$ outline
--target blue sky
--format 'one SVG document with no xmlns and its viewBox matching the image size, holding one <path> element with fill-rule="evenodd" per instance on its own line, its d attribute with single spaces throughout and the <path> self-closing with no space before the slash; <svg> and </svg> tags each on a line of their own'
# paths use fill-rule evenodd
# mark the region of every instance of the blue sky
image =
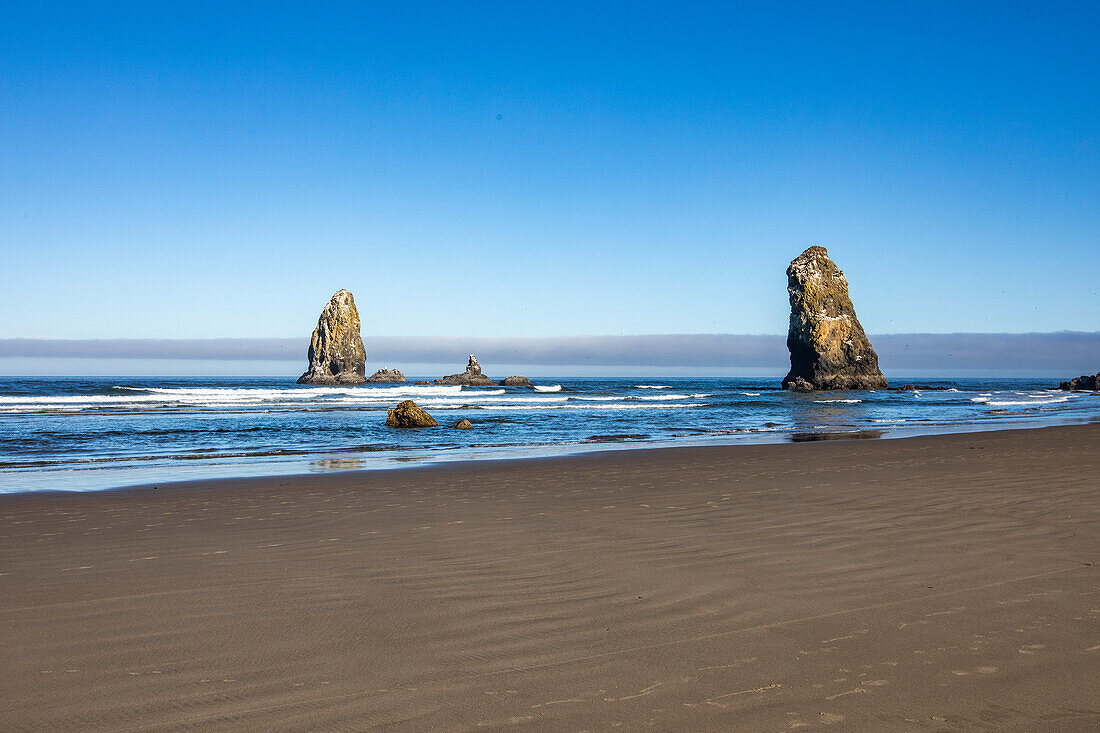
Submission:
<svg viewBox="0 0 1100 733">
<path fill-rule="evenodd" d="M 784 333 L 787 321 L 785 265 L 808 245 L 823 243 L 848 275 L 859 315 L 868 333 L 1096 330 L 1100 266 L 1100 12 L 1095 4 L 927 3 L 657 4 L 488 3 L 296 5 L 2 3 L 0 11 L 0 338 L 187 338 L 308 336 L 324 303 L 341 286 L 355 292 L 366 335 L 543 336 L 668 333 Z"/>
</svg>

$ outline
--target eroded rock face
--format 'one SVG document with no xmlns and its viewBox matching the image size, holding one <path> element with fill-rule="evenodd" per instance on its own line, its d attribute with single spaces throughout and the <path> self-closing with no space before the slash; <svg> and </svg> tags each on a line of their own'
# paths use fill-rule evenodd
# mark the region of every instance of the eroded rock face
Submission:
<svg viewBox="0 0 1100 733">
<path fill-rule="evenodd" d="M 334 294 L 322 312 L 312 336 L 308 352 L 309 368 L 296 382 L 300 384 L 336 385 L 359 384 L 365 383 L 365 350 L 360 333 L 360 318 L 351 293 L 345 290 L 341 290 Z"/>
<path fill-rule="evenodd" d="M 1100 371 L 1095 375 L 1083 375 L 1068 381 L 1061 382 L 1058 388 L 1064 391 L 1100 391 Z"/>
<path fill-rule="evenodd" d="M 390 427 L 404 428 L 438 427 L 439 423 L 411 400 L 405 400 L 387 412 L 386 425 Z"/>
<path fill-rule="evenodd" d="M 524 386 L 529 387 L 533 385 L 527 376 L 510 376 L 500 381 L 500 385 L 505 386 Z"/>
<path fill-rule="evenodd" d="M 384 368 L 377 371 L 370 377 L 365 380 L 370 383 L 403 383 L 407 381 L 401 370 Z"/>
<path fill-rule="evenodd" d="M 437 384 L 448 385 L 457 385 L 486 386 L 496 384 L 493 380 L 482 374 L 481 367 L 474 355 L 470 353 L 468 364 L 465 371 L 460 374 L 448 375 L 439 380 L 435 380 Z"/>
<path fill-rule="evenodd" d="M 791 370 L 781 383 L 788 389 L 839 390 L 883 389 L 888 385 L 878 365 L 878 357 L 857 318 L 848 291 L 848 283 L 843 273 L 829 257 L 825 247 L 813 246 L 804 251 L 787 269 L 791 316 L 787 343 L 791 358 Z"/>
</svg>

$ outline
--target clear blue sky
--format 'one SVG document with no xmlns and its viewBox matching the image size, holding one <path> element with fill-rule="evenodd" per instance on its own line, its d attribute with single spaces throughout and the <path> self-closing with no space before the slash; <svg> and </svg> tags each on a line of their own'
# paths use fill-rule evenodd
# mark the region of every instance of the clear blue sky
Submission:
<svg viewBox="0 0 1100 733">
<path fill-rule="evenodd" d="M 356 294 L 366 334 L 475 336 L 676 333 L 783 333 L 787 320 L 784 268 L 805 246 L 823 243 L 848 275 L 859 314 L 868 332 L 1097 330 L 1100 273 L 1100 14 L 1095 3 L 715 3 L 385 3 L 336 6 L 202 3 L 1 3 L 0 11 L 0 337 L 269 337 L 308 334 L 332 292 L 344 286 Z"/>
</svg>

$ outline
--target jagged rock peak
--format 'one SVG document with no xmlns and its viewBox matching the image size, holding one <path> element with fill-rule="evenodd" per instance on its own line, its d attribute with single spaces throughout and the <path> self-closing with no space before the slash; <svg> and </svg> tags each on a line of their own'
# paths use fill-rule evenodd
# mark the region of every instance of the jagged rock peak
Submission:
<svg viewBox="0 0 1100 733">
<path fill-rule="evenodd" d="M 460 374 L 447 375 L 441 379 L 436 381 L 437 384 L 450 385 L 461 385 L 482 386 L 495 385 L 494 381 L 482 373 L 481 367 L 475 355 L 470 354 L 468 364 L 464 372 Z"/>
<path fill-rule="evenodd" d="M 791 311 L 787 343 L 791 360 L 791 370 L 781 383 L 788 389 L 842 390 L 881 389 L 888 385 L 878 366 L 878 357 L 858 320 L 848 292 L 848 283 L 843 273 L 829 257 L 825 247 L 812 246 L 791 262 L 787 270 L 789 295 Z"/>
<path fill-rule="evenodd" d="M 365 382 L 365 350 L 360 333 L 360 319 L 352 294 L 342 289 L 334 294 L 322 312 L 312 336 L 308 352 L 309 366 L 306 372 L 296 381 L 300 384 L 340 385 L 351 384 L 361 384 Z"/>
</svg>

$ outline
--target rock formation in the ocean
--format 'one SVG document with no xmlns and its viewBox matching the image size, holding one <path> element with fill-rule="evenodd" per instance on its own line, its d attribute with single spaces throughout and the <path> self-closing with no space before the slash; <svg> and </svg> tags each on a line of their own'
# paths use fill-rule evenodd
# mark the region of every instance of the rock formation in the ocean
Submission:
<svg viewBox="0 0 1100 733">
<path fill-rule="evenodd" d="M 500 385 L 512 387 L 524 386 L 529 387 L 533 386 L 529 378 L 522 376 L 514 375 L 516 376 L 510 376 L 500 381 Z"/>
<path fill-rule="evenodd" d="M 351 293 L 345 290 L 341 290 L 334 294 L 322 312 L 312 336 L 308 352 L 309 368 L 296 382 L 300 384 L 337 385 L 361 384 L 365 382 L 365 350 L 360 333 L 360 318 Z"/>
<path fill-rule="evenodd" d="M 401 370 L 384 368 L 377 371 L 365 381 L 372 383 L 402 383 L 407 381 Z"/>
<path fill-rule="evenodd" d="M 787 270 L 791 315 L 787 342 L 791 360 L 791 370 L 782 382 L 784 388 L 800 390 L 857 390 L 886 388 L 887 381 L 879 369 L 877 355 L 858 320 L 848 292 L 847 280 L 823 247 L 812 246 L 792 261 Z"/>
<path fill-rule="evenodd" d="M 496 385 L 493 380 L 482 374 L 481 367 L 474 355 L 470 353 L 468 364 L 465 371 L 460 374 L 448 375 L 439 380 L 436 380 L 438 384 L 447 385 L 460 385 L 481 386 Z"/>
<path fill-rule="evenodd" d="M 455 429 L 459 429 L 466 430 L 472 428 L 472 424 L 467 418 L 463 418 L 454 423 L 452 427 Z"/>
<path fill-rule="evenodd" d="M 1100 391 L 1100 371 L 1095 375 L 1083 375 L 1067 381 L 1060 382 L 1059 389 L 1065 391 Z"/>
<path fill-rule="evenodd" d="M 386 425 L 390 427 L 404 428 L 438 427 L 439 423 L 411 400 L 405 400 L 388 411 Z"/>
</svg>

